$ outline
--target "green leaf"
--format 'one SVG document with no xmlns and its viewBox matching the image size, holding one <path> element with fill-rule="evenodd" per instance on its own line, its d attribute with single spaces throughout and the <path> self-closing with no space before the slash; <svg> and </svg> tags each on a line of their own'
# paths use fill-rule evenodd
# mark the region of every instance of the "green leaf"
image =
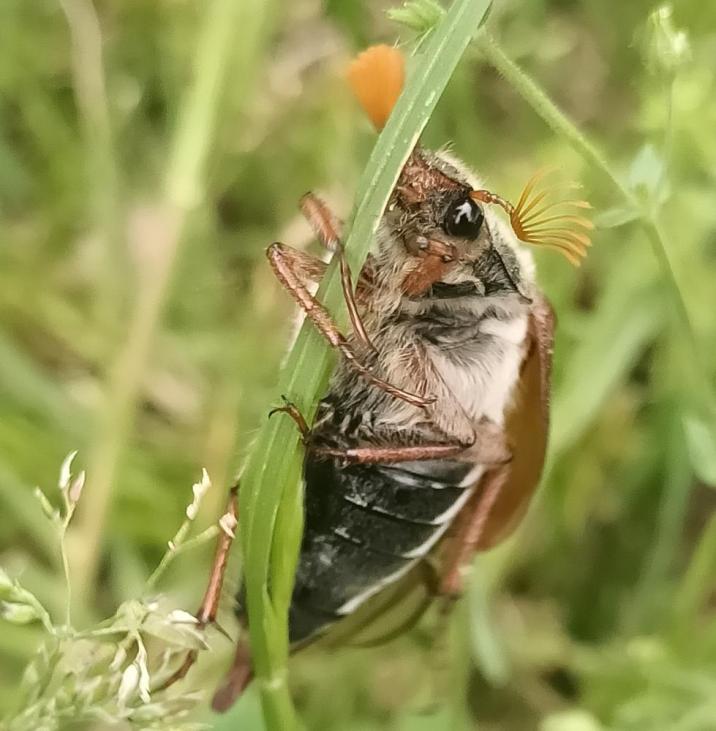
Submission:
<svg viewBox="0 0 716 731">
<path fill-rule="evenodd" d="M 44 515 L 55 524 L 58 524 L 60 520 L 60 516 L 59 512 L 50 502 L 42 490 L 37 486 L 32 493 L 38 501 Z"/>
<path fill-rule="evenodd" d="M 394 21 L 402 24 L 421 34 L 430 32 L 442 19 L 445 14 L 444 8 L 435 0 L 413 0 L 404 3 L 402 7 L 398 8 L 392 8 L 387 11 L 388 17 Z"/>
<path fill-rule="evenodd" d="M 17 580 L 12 580 L 2 568 L 0 568 L 0 618 L 15 624 L 26 624 L 39 619 L 48 631 L 52 632 L 52 626 L 49 614 L 35 596 L 21 586 Z"/>
<path fill-rule="evenodd" d="M 27 624 L 41 618 L 36 608 L 28 604 L 2 601 L 0 604 L 0 618 L 13 624 Z"/>
<path fill-rule="evenodd" d="M 13 582 L 5 571 L 0 566 L 0 600 L 3 600 L 9 598 L 13 589 Z"/>
<path fill-rule="evenodd" d="M 668 194 L 664 189 L 663 182 L 665 171 L 665 161 L 652 144 L 645 144 L 636 155 L 628 171 L 628 186 L 641 201 L 652 204 L 663 203 Z"/>
<path fill-rule="evenodd" d="M 673 9 L 669 3 L 662 5 L 650 14 L 643 40 L 643 55 L 647 66 L 652 73 L 659 75 L 670 76 L 674 74 L 691 59 L 691 54 L 689 38 L 686 31 L 676 28 L 673 23 Z"/>
<path fill-rule="evenodd" d="M 606 210 L 595 216 L 594 221 L 595 226 L 599 229 L 605 229 L 616 228 L 637 220 L 641 214 L 637 208 L 626 206 L 617 206 Z"/>
</svg>

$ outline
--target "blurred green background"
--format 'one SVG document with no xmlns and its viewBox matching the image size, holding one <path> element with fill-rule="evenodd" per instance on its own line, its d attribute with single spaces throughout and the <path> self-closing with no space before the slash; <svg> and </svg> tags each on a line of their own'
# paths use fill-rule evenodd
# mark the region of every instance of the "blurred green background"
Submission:
<svg viewBox="0 0 716 731">
<path fill-rule="evenodd" d="M 225 85 L 208 90 L 218 116 L 205 141 L 183 137 L 180 108 L 197 70 L 193 58 L 208 4 L 194 0 L 100 0 L 93 6 L 83 0 L 0 2 L 0 564 L 59 615 L 65 595 L 55 544 L 31 491 L 40 484 L 52 499 L 58 465 L 73 448 L 89 479 L 68 538 L 78 625 L 110 615 L 122 600 L 137 596 L 181 521 L 202 466 L 214 480 L 196 523 L 205 528 L 221 513 L 227 486 L 269 408 L 294 309 L 271 275 L 262 253 L 272 240 L 316 248 L 295 204 L 307 189 L 319 191 L 345 216 L 375 136 L 347 91 L 342 74 L 350 57 L 371 42 L 393 42 L 402 30 L 385 17 L 386 1 L 246 2 L 231 29 Z M 508 544 L 478 559 L 474 583 L 444 632 L 432 615 L 412 634 L 382 648 L 309 653 L 291 663 L 296 703 L 308 728 L 399 731 L 469 727 L 498 731 L 716 730 L 716 624 L 713 614 L 716 567 L 716 494 L 693 474 L 683 430 L 680 406 L 693 395 L 683 377 L 684 343 L 671 318 L 671 301 L 652 249 L 604 180 L 548 129 L 503 80 L 468 51 L 423 138 L 430 147 L 448 144 L 505 196 L 514 198 L 536 168 L 552 163 L 583 184 L 599 225 L 590 257 L 578 271 L 553 254 L 536 252 L 541 282 L 558 313 L 550 461 L 542 491 L 520 531 Z M 712 386 L 716 375 L 716 4 L 693 0 L 675 2 L 673 23 L 687 33 L 691 51 L 672 79 L 656 67 L 646 19 L 656 6 L 645 0 L 503 0 L 494 5 L 489 25 L 504 47 L 603 150 L 636 193 L 655 201 Z M 4 624 L 0 626 L 0 716 L 13 704 L 19 675 L 42 638 L 39 627 Z M 176 605 L 193 611 L 201 598 L 211 551 L 208 547 L 179 557 L 160 587 Z M 186 685 L 210 689 L 230 659 L 231 645 L 217 633 Z M 250 691 L 227 719 L 213 720 L 201 704 L 193 716 L 223 728 L 261 729 L 256 697 Z M 236 635 L 230 608 L 237 572 L 226 590 L 223 626 Z M 196 178 L 185 174 L 205 143 L 208 159 Z"/>
</svg>

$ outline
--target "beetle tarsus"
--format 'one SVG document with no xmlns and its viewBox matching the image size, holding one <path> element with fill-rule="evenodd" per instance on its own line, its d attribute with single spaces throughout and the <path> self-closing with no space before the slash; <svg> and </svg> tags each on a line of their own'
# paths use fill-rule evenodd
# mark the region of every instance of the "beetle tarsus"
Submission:
<svg viewBox="0 0 716 731">
<path fill-rule="evenodd" d="M 292 419 L 298 428 L 304 444 L 308 442 L 311 430 L 305 418 L 296 405 L 285 396 L 283 394 L 281 397 L 284 402 L 283 406 L 272 408 L 268 415 L 270 417 L 277 413 L 285 413 Z"/>
</svg>

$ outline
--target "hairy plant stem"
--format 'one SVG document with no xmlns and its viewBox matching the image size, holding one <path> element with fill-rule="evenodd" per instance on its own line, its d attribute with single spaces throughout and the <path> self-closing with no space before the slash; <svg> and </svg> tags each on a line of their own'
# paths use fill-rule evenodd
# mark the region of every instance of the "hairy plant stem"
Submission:
<svg viewBox="0 0 716 731">
<path fill-rule="evenodd" d="M 615 191 L 623 200 L 627 207 L 639 212 L 638 220 L 661 268 L 673 306 L 676 327 L 688 351 L 688 379 L 698 392 L 710 400 L 708 383 L 704 362 L 687 307 L 682 294 L 668 248 L 654 210 L 640 200 L 628 189 L 593 143 L 567 117 L 549 98 L 545 93 L 517 64 L 508 57 L 495 39 L 484 31 L 478 36 L 477 44 L 484 57 L 553 130 L 556 134 L 563 138 L 591 165 L 600 171 L 607 179 Z"/>
</svg>

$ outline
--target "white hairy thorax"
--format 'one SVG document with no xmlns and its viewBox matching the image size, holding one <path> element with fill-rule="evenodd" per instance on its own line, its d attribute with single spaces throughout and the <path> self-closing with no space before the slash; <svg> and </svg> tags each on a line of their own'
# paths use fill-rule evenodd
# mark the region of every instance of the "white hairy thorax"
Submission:
<svg viewBox="0 0 716 731">
<path fill-rule="evenodd" d="M 491 317 L 480 320 L 478 333 L 490 339 L 485 341 L 485 346 L 457 365 L 455 358 L 447 357 L 438 349 L 433 348 L 430 353 L 436 368 L 472 422 L 486 418 L 500 426 L 504 424 L 504 415 L 511 402 L 523 358 L 526 339 L 528 310 L 526 305 L 515 295 L 510 297 L 486 297 L 473 305 L 474 313 L 477 318 L 490 306 L 503 311 L 507 319 Z M 522 247 L 511 229 L 494 209 L 484 207 L 485 225 L 495 237 L 499 236 L 516 254 L 525 280 L 530 288 L 534 287 L 535 269 L 532 254 Z M 476 176 L 458 159 L 443 149 L 437 156 L 459 171 L 473 189 L 485 188 L 484 182 Z"/>
</svg>

